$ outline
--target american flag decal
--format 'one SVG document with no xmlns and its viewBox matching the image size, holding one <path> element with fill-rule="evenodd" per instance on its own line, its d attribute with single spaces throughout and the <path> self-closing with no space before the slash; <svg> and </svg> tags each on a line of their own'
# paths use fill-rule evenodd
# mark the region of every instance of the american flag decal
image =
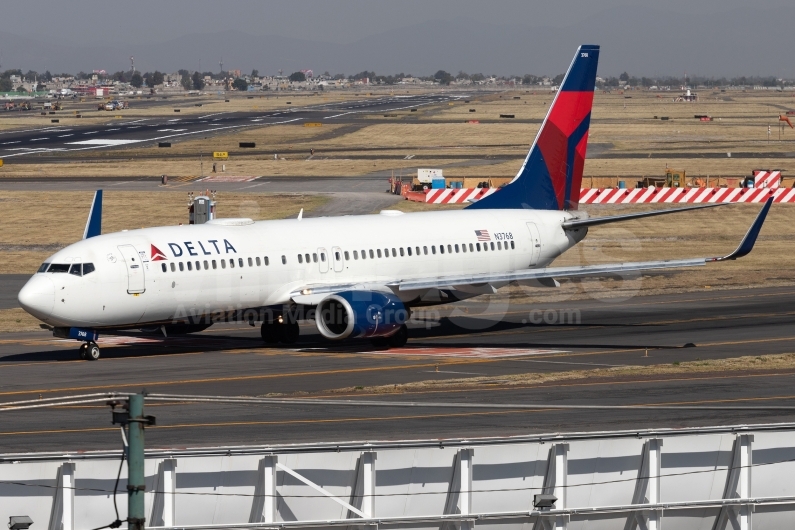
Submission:
<svg viewBox="0 0 795 530">
<path fill-rule="evenodd" d="M 491 240 L 489 232 L 486 230 L 475 230 L 475 235 L 477 236 L 477 240 L 480 241 L 489 241 Z"/>
</svg>

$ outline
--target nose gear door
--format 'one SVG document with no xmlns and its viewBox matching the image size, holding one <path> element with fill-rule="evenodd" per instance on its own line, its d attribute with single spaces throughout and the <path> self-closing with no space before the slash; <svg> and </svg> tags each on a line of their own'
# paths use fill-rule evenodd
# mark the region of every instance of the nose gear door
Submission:
<svg viewBox="0 0 795 530">
<path fill-rule="evenodd" d="M 126 265 L 128 277 L 128 287 L 127 292 L 130 294 L 139 294 L 145 292 L 145 274 L 143 264 L 141 258 L 133 245 L 120 245 L 118 248 L 122 255 Z"/>
</svg>

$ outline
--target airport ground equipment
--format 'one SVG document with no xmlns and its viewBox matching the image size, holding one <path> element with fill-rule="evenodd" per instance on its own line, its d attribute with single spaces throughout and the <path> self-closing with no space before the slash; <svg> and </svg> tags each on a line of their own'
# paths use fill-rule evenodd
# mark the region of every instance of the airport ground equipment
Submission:
<svg viewBox="0 0 795 530">
<path fill-rule="evenodd" d="M 369 526 L 383 528 L 498 528 L 502 530 L 537 528 L 605 529 L 790 528 L 795 524 L 795 497 L 791 479 L 795 466 L 795 423 L 546 434 L 506 437 L 209 447 L 147 450 L 145 454 L 145 514 L 147 527 L 192 530 L 208 528 L 340 528 Z M 25 514 L 49 529 L 73 530 L 105 526 L 113 513 L 112 498 L 120 451 L 0 454 L 0 512 Z M 120 506 L 120 519 L 128 517 Z"/>
</svg>

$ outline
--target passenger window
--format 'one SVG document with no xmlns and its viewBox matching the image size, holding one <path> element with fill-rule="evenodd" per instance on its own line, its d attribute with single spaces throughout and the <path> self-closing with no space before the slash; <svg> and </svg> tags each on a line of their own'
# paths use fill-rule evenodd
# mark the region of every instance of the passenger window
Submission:
<svg viewBox="0 0 795 530">
<path fill-rule="evenodd" d="M 476 246 L 477 251 L 481 251 L 481 247 L 480 243 L 477 243 Z"/>
<path fill-rule="evenodd" d="M 374 257 L 374 252 L 371 248 L 369 251 L 369 256 L 372 260 Z M 380 250 L 379 252 L 379 258 L 380 256 Z"/>
<path fill-rule="evenodd" d="M 204 263 L 204 268 L 205 270 L 209 270 L 209 265 L 207 260 L 205 260 Z"/>
<path fill-rule="evenodd" d="M 397 253 L 395 248 L 392 248 L 392 257 L 397 257 Z"/>
<path fill-rule="evenodd" d="M 495 243 L 493 242 L 491 242 L 490 245 L 491 250 L 494 251 L 495 249 Z"/>
<path fill-rule="evenodd" d="M 435 245 L 432 245 L 431 247 L 431 251 L 435 256 L 436 252 L 436 248 Z"/>
<path fill-rule="evenodd" d="M 161 263 L 161 266 L 162 272 L 166 273 L 167 271 L 167 265 L 165 263 Z"/>
<path fill-rule="evenodd" d="M 356 250 L 353 251 L 354 260 L 358 260 L 359 259 L 358 256 L 358 251 Z"/>
<path fill-rule="evenodd" d="M 220 261 L 221 265 L 221 268 L 224 269 L 226 268 L 226 263 L 225 259 L 221 259 Z"/>
<path fill-rule="evenodd" d="M 244 263 L 243 258 L 239 258 L 238 261 L 239 267 L 243 267 L 244 265 Z"/>
<path fill-rule="evenodd" d="M 70 266 L 67 264 L 53 264 L 49 267 L 48 272 L 53 273 L 67 273 L 69 270 Z"/>
<path fill-rule="evenodd" d="M 515 249 L 515 245 L 514 241 L 511 241 L 511 249 Z"/>
<path fill-rule="evenodd" d="M 285 264 L 287 263 L 286 256 L 284 255 L 282 255 L 281 258 L 282 263 Z"/>
<path fill-rule="evenodd" d="M 187 265 L 187 270 L 190 271 L 192 270 L 192 262 L 189 262 L 188 260 Z"/>
<path fill-rule="evenodd" d="M 498 241 L 497 244 L 497 250 L 502 250 L 501 242 Z"/>
<path fill-rule="evenodd" d="M 312 256 L 312 261 L 315 263 L 319 262 L 318 261 L 318 257 L 317 253 L 313 253 Z"/>
<path fill-rule="evenodd" d="M 335 251 L 335 259 L 336 261 L 340 261 L 341 260 L 341 256 L 339 251 Z"/>
<path fill-rule="evenodd" d="M 322 262 L 324 262 L 326 261 L 326 257 L 324 252 L 321 252 L 320 254 L 320 258 Z"/>
<path fill-rule="evenodd" d="M 181 272 L 184 271 L 184 264 L 183 262 L 179 262 L 179 269 Z"/>
<path fill-rule="evenodd" d="M 217 264 L 216 260 L 213 260 L 211 261 L 213 270 L 217 269 Z"/>
<path fill-rule="evenodd" d="M 383 254 L 385 258 L 388 258 L 389 256 L 389 249 L 384 249 L 384 254 Z M 379 248 L 379 251 L 378 249 L 379 257 L 381 257 L 381 251 Z"/>
<path fill-rule="evenodd" d="M 445 249 L 444 245 L 440 245 L 439 249 L 440 253 L 440 254 L 444 254 L 445 253 Z"/>
<path fill-rule="evenodd" d="M 467 251 L 467 246 L 466 244 L 462 244 L 461 246 L 463 254 L 464 253 L 468 252 Z"/>
<path fill-rule="evenodd" d="M 253 267 L 253 261 L 251 257 L 249 257 L 248 259 L 247 257 L 248 265 L 249 267 Z"/>
<path fill-rule="evenodd" d="M 48 267 L 49 267 L 50 263 L 44 262 L 39 268 L 37 272 L 40 273 L 46 272 Z"/>
<path fill-rule="evenodd" d="M 344 251 L 344 256 L 346 261 L 350 259 L 349 254 L 349 252 L 348 251 Z"/>
<path fill-rule="evenodd" d="M 298 262 L 299 264 L 303 263 L 303 256 L 300 254 L 297 255 Z"/>
<path fill-rule="evenodd" d="M 93 264 L 94 263 L 84 263 L 83 266 L 83 274 L 84 276 L 91 273 L 92 272 L 94 272 L 95 268 Z M 172 266 L 173 268 L 173 263 Z"/>
<path fill-rule="evenodd" d="M 69 273 L 73 275 L 80 276 L 82 276 L 81 265 L 82 264 L 72 264 L 70 268 Z"/>
<path fill-rule="evenodd" d="M 382 257 L 382 253 L 380 249 L 377 249 L 376 251 L 378 259 Z"/>
<path fill-rule="evenodd" d="M 234 259 L 230 259 L 229 262 L 229 266 L 230 268 L 234 268 L 235 267 L 235 263 Z"/>
<path fill-rule="evenodd" d="M 305 256 L 306 263 L 310 263 L 311 262 L 310 258 L 310 254 L 308 253 L 306 253 Z"/>
<path fill-rule="evenodd" d="M 196 267 L 196 270 L 201 270 L 201 263 L 200 261 L 196 261 L 195 263 Z"/>
<path fill-rule="evenodd" d="M 171 272 L 175 272 L 176 266 L 175 268 L 175 263 L 172 262 L 170 265 Z"/>
<path fill-rule="evenodd" d="M 260 257 L 257 256 L 255 259 L 256 260 L 256 264 L 258 267 L 261 266 L 261 261 Z"/>
<path fill-rule="evenodd" d="M 469 251 L 472 252 L 474 251 L 473 244 L 471 243 L 469 243 Z"/>
<path fill-rule="evenodd" d="M 400 256 L 403 257 L 404 255 L 404 248 L 402 247 L 400 247 L 399 252 Z"/>
<path fill-rule="evenodd" d="M 428 253 L 428 248 L 427 246 L 423 246 L 423 251 L 424 255 L 427 255 Z"/>
<path fill-rule="evenodd" d="M 455 252 L 458 253 L 459 253 L 459 245 L 457 244 L 455 244 Z"/>
<path fill-rule="evenodd" d="M 269 266 L 269 259 L 266 255 L 264 258 L 264 262 L 265 266 Z"/>
<path fill-rule="evenodd" d="M 412 256 L 412 251 L 411 247 L 407 247 L 407 250 L 408 256 Z"/>
</svg>

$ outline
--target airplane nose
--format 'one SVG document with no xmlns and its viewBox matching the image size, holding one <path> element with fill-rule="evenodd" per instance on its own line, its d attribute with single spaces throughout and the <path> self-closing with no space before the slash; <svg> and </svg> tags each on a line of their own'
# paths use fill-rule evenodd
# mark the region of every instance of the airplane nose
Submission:
<svg viewBox="0 0 795 530">
<path fill-rule="evenodd" d="M 33 316 L 43 320 L 50 316 L 53 310 L 55 297 L 55 288 L 54 284 L 50 278 L 43 274 L 36 274 L 24 285 L 18 295 L 18 300 L 22 308 Z"/>
</svg>

